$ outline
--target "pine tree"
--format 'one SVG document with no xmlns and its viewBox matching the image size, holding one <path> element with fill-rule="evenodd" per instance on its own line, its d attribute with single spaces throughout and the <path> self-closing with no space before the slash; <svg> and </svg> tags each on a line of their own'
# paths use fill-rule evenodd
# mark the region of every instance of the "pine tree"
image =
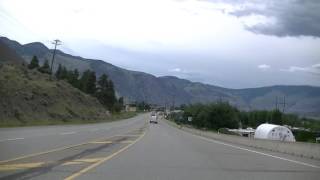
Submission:
<svg viewBox="0 0 320 180">
<path fill-rule="evenodd" d="M 108 87 L 108 76 L 106 74 L 102 74 L 104 75 L 101 75 L 98 81 L 98 87 L 100 91 L 103 91 L 107 89 Z"/>
<path fill-rule="evenodd" d="M 33 56 L 33 57 L 29 65 L 28 66 L 29 69 L 39 68 L 39 61 L 37 57 L 38 56 Z"/>
<path fill-rule="evenodd" d="M 77 69 L 73 70 L 75 71 L 68 71 L 67 75 L 67 79 L 69 83 L 73 86 L 77 88 L 79 88 L 79 82 L 78 77 L 79 79 L 79 73 Z"/>
<path fill-rule="evenodd" d="M 79 89 L 84 92 L 86 92 L 87 87 L 86 89 L 89 74 L 90 72 L 91 71 L 87 70 L 84 72 L 83 73 L 80 79 L 79 80 Z"/>
<path fill-rule="evenodd" d="M 56 78 L 60 80 L 61 78 L 62 80 L 62 66 L 63 65 L 59 64 L 58 68 L 55 74 Z"/>
<path fill-rule="evenodd" d="M 45 60 L 44 64 L 39 68 L 39 71 L 43 73 L 51 74 L 50 69 L 50 68 L 48 60 Z"/>
<path fill-rule="evenodd" d="M 62 66 L 61 75 L 61 79 L 67 79 L 68 77 L 68 71 L 65 66 Z"/>
<path fill-rule="evenodd" d="M 96 90 L 96 76 L 95 72 L 90 72 L 87 84 L 87 93 L 93 95 L 95 94 Z"/>
<path fill-rule="evenodd" d="M 113 84 L 111 80 L 109 80 L 107 75 L 104 74 L 99 78 L 98 83 L 98 88 L 96 94 L 96 96 L 102 105 L 106 106 L 109 110 L 114 109 L 117 111 L 122 108 L 115 108 L 116 100 Z"/>
<path fill-rule="evenodd" d="M 79 73 L 78 69 L 74 69 L 74 72 L 73 72 L 76 79 L 80 78 L 79 77 Z"/>
<path fill-rule="evenodd" d="M 85 71 L 80 79 L 79 84 L 79 89 L 88 94 L 94 95 L 96 91 L 96 77 L 95 72 L 93 72 L 89 70 Z"/>
</svg>

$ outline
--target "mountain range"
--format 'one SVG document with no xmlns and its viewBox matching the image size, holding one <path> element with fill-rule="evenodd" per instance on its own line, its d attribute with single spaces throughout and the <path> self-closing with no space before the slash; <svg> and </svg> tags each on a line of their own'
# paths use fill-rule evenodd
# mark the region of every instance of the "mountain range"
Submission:
<svg viewBox="0 0 320 180">
<path fill-rule="evenodd" d="M 117 94 L 124 97 L 127 102 L 142 101 L 159 105 L 176 105 L 195 103 L 207 103 L 221 101 L 226 101 L 242 110 L 268 110 L 278 108 L 287 112 L 309 117 L 320 117 L 320 87 L 310 86 L 280 85 L 256 88 L 236 89 L 231 89 L 182 79 L 172 76 L 167 76 L 157 77 L 147 73 L 135 71 L 127 70 L 116 66 L 101 60 L 89 59 L 64 53 L 57 49 L 54 65 L 55 70 L 59 64 L 65 65 L 69 70 L 77 68 L 81 73 L 87 69 L 95 71 L 98 76 L 105 73 L 113 80 Z M 1 36 L 0 40 L 10 47 L 28 63 L 35 54 L 39 58 L 40 64 L 47 60 L 51 61 L 53 51 L 40 42 L 35 42 L 26 44 L 22 44 Z"/>
</svg>

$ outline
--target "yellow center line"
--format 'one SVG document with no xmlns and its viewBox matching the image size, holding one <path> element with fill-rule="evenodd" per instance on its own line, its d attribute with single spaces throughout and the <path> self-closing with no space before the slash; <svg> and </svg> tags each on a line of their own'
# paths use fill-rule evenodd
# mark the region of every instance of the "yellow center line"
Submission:
<svg viewBox="0 0 320 180">
<path fill-rule="evenodd" d="M 127 144 L 128 143 L 129 144 L 135 142 L 133 141 L 120 141 L 120 143 Z"/>
<path fill-rule="evenodd" d="M 16 164 L 4 165 L 0 165 L 0 171 L 18 170 L 21 169 L 33 168 L 42 166 L 42 165 L 46 163 L 42 162 L 38 162 L 36 163 L 26 163 Z"/>
<path fill-rule="evenodd" d="M 73 165 L 87 163 L 94 163 L 104 158 L 87 158 L 85 159 L 79 159 L 67 162 L 61 165 Z"/>
<path fill-rule="evenodd" d="M 67 146 L 59 148 L 54 149 L 47 151 L 36 153 L 31 154 L 23 156 L 18 157 L 16 158 L 0 161 L 0 165 L 2 163 L 6 163 L 14 161 L 28 158 L 32 157 L 46 154 L 50 153 L 64 150 L 80 146 L 85 145 L 90 143 L 88 142 L 84 143 L 83 143 L 71 146 Z"/>
<path fill-rule="evenodd" d="M 111 141 L 94 141 L 90 142 L 90 144 L 110 144 L 113 142 Z"/>
<path fill-rule="evenodd" d="M 40 167 L 44 165 L 50 163 L 48 162 L 34 162 L 32 163 L 24 163 L 12 164 L 0 165 L 0 171 L 8 171 L 13 170 L 26 169 L 31 168 Z M 102 157 L 98 158 L 89 158 L 77 159 L 70 161 L 66 162 L 62 164 L 63 166 L 68 165 L 73 165 L 89 163 L 94 163 L 99 161 L 104 158 Z"/>
<path fill-rule="evenodd" d="M 65 180 L 72 180 L 82 175 L 83 174 L 84 174 L 94 168 L 105 162 L 114 157 L 120 153 L 124 151 L 137 142 L 144 137 L 145 133 L 142 134 L 142 135 L 130 144 L 124 147 L 110 155 L 104 158 L 103 158 L 97 162 L 79 171 L 64 179 Z"/>
<path fill-rule="evenodd" d="M 128 134 L 130 135 L 115 135 L 118 137 L 139 137 L 140 135 L 141 134 L 137 135 L 132 135 Z"/>
<path fill-rule="evenodd" d="M 115 135 L 105 138 L 99 138 L 95 140 L 87 142 L 74 145 L 70 146 L 66 146 L 50 150 L 42 152 L 34 153 L 26 155 L 25 155 L 18 157 L 6 160 L 4 160 L 0 161 L 0 164 L 6 163 L 23 159 L 29 158 L 46 154 L 54 152 L 62 151 L 65 150 L 77 147 L 89 144 L 93 142 L 99 142 L 104 140 L 105 139 L 109 139 L 115 137 L 122 136 L 126 136 L 124 135 Z M 133 131 L 129 131 L 125 133 L 124 134 L 131 132 Z"/>
</svg>

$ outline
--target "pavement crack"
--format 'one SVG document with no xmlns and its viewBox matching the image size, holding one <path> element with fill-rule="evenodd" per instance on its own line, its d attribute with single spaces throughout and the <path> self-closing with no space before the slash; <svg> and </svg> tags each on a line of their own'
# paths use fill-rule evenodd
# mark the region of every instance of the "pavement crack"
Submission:
<svg viewBox="0 0 320 180">
<path fill-rule="evenodd" d="M 23 180 L 27 179 L 31 179 L 44 174 L 48 173 L 54 169 L 56 167 L 62 165 L 67 162 L 82 158 L 95 153 L 98 152 L 105 150 L 105 149 L 115 145 L 122 141 L 124 141 L 128 139 L 128 137 L 123 137 L 115 140 L 111 143 L 102 144 L 98 147 L 90 148 L 84 150 L 79 153 L 64 158 L 57 161 L 45 164 L 42 166 L 28 169 L 21 172 L 16 173 L 12 174 L 2 177 L 0 177 L 0 180 L 15 179 L 19 179 Z"/>
</svg>

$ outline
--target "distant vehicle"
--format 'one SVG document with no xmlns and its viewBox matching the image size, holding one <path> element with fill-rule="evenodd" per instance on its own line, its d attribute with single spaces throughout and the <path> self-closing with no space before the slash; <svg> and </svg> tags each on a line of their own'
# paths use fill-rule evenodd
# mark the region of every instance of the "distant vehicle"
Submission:
<svg viewBox="0 0 320 180">
<path fill-rule="evenodd" d="M 150 122 L 151 123 L 158 124 L 158 117 L 156 113 L 151 113 Z"/>
</svg>

